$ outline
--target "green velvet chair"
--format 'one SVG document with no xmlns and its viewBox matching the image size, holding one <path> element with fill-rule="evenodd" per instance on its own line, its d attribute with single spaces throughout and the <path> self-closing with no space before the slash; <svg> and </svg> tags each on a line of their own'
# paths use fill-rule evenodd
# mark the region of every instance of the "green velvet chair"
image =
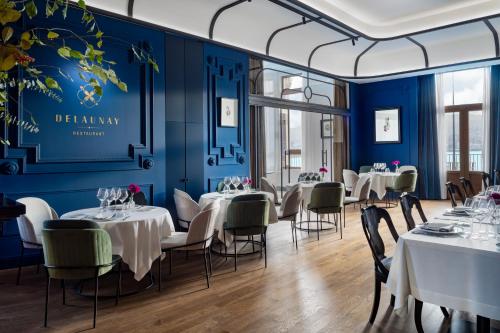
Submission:
<svg viewBox="0 0 500 333">
<path fill-rule="evenodd" d="M 44 222 L 42 233 L 42 240 L 47 274 L 44 327 L 47 327 L 49 291 L 52 278 L 62 280 L 63 292 L 63 304 L 66 304 L 64 280 L 75 280 L 94 279 L 95 286 L 93 328 L 96 324 L 98 285 L 99 277 L 111 271 L 115 265 L 118 266 L 118 277 L 116 289 L 115 304 L 118 304 L 121 285 L 121 264 L 122 260 L 120 256 L 112 255 L 112 246 L 109 234 L 100 228 L 98 224 L 94 222 L 81 220 L 51 220 Z"/>
<path fill-rule="evenodd" d="M 372 167 L 373 166 L 370 166 L 364 165 L 360 167 L 359 172 L 360 173 L 369 173 L 371 171 Z"/>
<path fill-rule="evenodd" d="M 315 185 L 311 193 L 311 199 L 307 209 L 317 214 L 316 225 L 317 238 L 319 241 L 319 232 L 323 230 L 320 226 L 320 214 L 333 214 L 336 227 L 338 224 L 338 220 L 340 220 L 340 226 L 341 240 L 342 238 L 342 217 L 341 213 L 344 206 L 345 192 L 344 184 L 339 182 L 327 182 L 321 183 Z"/>
<path fill-rule="evenodd" d="M 267 257 L 266 234 L 269 218 L 269 209 L 274 209 L 274 207 L 270 207 L 270 202 L 268 198 L 265 194 L 247 194 L 245 195 L 240 195 L 233 198 L 227 209 L 227 221 L 224 225 L 224 230 L 229 233 L 235 236 L 234 242 L 234 264 L 235 272 L 237 269 L 237 236 L 245 236 L 252 237 L 252 241 L 254 235 L 260 235 L 261 239 L 260 243 L 261 247 L 261 251 L 264 250 L 265 262 L 265 267 L 267 267 Z M 226 249 L 226 257 L 227 255 L 227 247 Z"/>
<path fill-rule="evenodd" d="M 386 186 L 386 206 L 389 207 L 390 205 L 390 196 L 393 194 L 400 193 L 404 194 L 405 193 L 410 193 L 415 192 L 416 188 L 418 174 L 413 170 L 409 170 L 401 173 L 396 179 L 393 186 Z M 397 200 L 396 203 L 397 206 Z"/>
</svg>

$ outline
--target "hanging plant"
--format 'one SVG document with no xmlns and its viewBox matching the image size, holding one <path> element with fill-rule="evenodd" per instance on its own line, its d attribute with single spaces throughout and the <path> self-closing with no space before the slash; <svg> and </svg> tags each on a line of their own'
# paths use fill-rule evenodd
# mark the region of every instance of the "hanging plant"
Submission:
<svg viewBox="0 0 500 333">
<path fill-rule="evenodd" d="M 80 78 L 85 82 L 86 92 L 99 98 L 103 96 L 103 86 L 110 82 L 123 92 L 127 92 L 127 84 L 121 80 L 113 69 L 116 64 L 113 60 L 107 58 L 103 46 L 105 38 L 112 38 L 106 36 L 99 26 L 93 15 L 87 8 L 84 0 L 77 1 L 76 6 L 82 13 L 81 20 L 87 31 L 85 37 L 66 28 L 54 27 L 49 28 L 37 27 L 24 30 L 19 23 L 24 17 L 28 22 L 39 15 L 39 7 L 34 0 L 0 0 L 0 20 L 1 28 L 0 55 L 0 121 L 4 121 L 8 125 L 13 125 L 36 134 L 39 130 L 36 121 L 30 113 L 30 121 L 22 121 L 10 114 L 7 109 L 7 102 L 17 102 L 18 96 L 11 96 L 8 88 L 16 88 L 19 96 L 25 90 L 30 90 L 44 95 L 58 102 L 62 102 L 62 89 L 59 83 L 59 79 L 72 79 L 70 75 L 60 67 L 49 64 L 40 64 L 30 53 L 34 47 L 43 48 L 66 61 L 70 62 L 77 71 Z M 45 4 L 45 18 L 47 19 L 59 13 L 65 20 L 70 6 L 69 0 L 47 0 Z M 147 50 L 130 45 L 134 57 L 139 61 L 148 63 L 158 72 L 158 66 L 155 60 Z M 50 75 L 43 71 L 49 68 L 58 75 Z M 0 144 L 9 144 L 8 139 L 0 137 Z M 80 45 L 76 47 L 69 47 L 71 39 L 73 46 L 75 41 Z"/>
</svg>

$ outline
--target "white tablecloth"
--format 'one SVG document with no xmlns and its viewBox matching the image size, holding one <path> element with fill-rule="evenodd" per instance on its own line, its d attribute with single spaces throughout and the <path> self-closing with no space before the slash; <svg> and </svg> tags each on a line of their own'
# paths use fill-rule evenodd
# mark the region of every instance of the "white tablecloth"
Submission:
<svg viewBox="0 0 500 333">
<path fill-rule="evenodd" d="M 93 208 L 85 209 L 69 212 L 61 216 L 61 219 L 80 219 L 93 220 L 99 224 L 101 228 L 105 230 L 109 233 L 112 243 L 112 249 L 113 253 L 121 256 L 123 260 L 134 274 L 134 278 L 139 281 L 150 271 L 153 261 L 157 259 L 161 254 L 161 238 L 170 236 L 175 231 L 173 222 L 170 214 L 168 210 L 162 207 L 142 206 L 136 209 L 123 211 L 124 216 L 105 221 L 91 219 L 98 214 L 100 208 Z M 119 211 L 119 216 L 123 212 Z"/>
<path fill-rule="evenodd" d="M 220 208 L 215 220 L 215 228 L 217 231 L 217 236 L 220 241 L 224 241 L 224 232 L 223 225 L 226 220 L 227 213 L 227 209 L 232 199 L 236 196 L 246 194 L 265 194 L 268 198 L 270 202 L 269 219 L 269 223 L 273 223 L 277 222 L 277 213 L 275 208 L 273 195 L 271 193 L 260 191 L 255 192 L 240 192 L 236 194 L 221 194 L 217 192 L 212 192 L 204 194 L 200 197 L 199 204 L 202 208 L 211 202 L 215 200 L 220 199 Z M 231 245 L 233 239 L 232 235 L 226 232 L 225 239 L 225 245 L 227 246 Z"/>
<path fill-rule="evenodd" d="M 386 173 L 384 172 L 370 172 L 369 175 L 371 175 L 371 190 L 374 191 L 379 199 L 383 199 L 386 193 L 386 186 L 393 186 L 396 179 L 400 174 L 391 172 Z M 365 175 L 368 173 L 360 173 L 359 176 Z"/>
<path fill-rule="evenodd" d="M 467 239 L 459 237 L 436 237 L 418 234 L 409 233 L 400 236 L 398 241 L 390 270 L 387 286 L 396 298 L 395 310 L 403 308 L 407 305 L 407 299 L 410 294 L 425 303 L 429 303 L 498 320 L 500 319 L 500 250 L 496 247 L 494 238 L 486 241 Z"/>
<path fill-rule="evenodd" d="M 321 183 L 317 181 L 312 181 L 314 182 L 299 182 L 302 186 L 302 191 L 303 207 L 307 209 L 308 206 L 311 200 L 311 194 L 313 189 L 316 184 Z M 298 183 L 291 183 L 287 185 L 287 190 L 288 190 L 292 187 Z"/>
</svg>

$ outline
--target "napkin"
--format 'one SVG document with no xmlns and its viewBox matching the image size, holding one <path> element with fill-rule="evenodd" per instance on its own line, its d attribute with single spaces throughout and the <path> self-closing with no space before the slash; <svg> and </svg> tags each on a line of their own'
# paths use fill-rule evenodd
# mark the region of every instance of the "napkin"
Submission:
<svg viewBox="0 0 500 333">
<path fill-rule="evenodd" d="M 427 223 L 420 226 L 421 229 L 426 230 L 437 232 L 452 232 L 454 228 L 454 226 L 455 225 L 446 223 L 430 222 L 432 223 Z"/>
</svg>

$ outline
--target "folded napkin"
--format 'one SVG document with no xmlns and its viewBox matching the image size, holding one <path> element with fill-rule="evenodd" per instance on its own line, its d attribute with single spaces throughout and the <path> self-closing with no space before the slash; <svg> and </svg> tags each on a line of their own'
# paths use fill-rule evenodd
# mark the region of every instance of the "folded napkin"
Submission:
<svg viewBox="0 0 500 333">
<path fill-rule="evenodd" d="M 430 222 L 432 223 L 427 223 L 420 226 L 421 229 L 426 230 L 437 232 L 451 232 L 455 229 L 453 224 L 446 223 Z"/>
</svg>

